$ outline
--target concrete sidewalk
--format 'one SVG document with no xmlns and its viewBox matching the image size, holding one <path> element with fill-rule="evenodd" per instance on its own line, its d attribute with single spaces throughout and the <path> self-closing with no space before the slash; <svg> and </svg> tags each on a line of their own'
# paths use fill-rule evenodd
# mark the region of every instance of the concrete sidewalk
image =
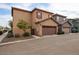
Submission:
<svg viewBox="0 0 79 59">
<path fill-rule="evenodd" d="M 4 32 L 1 36 L 0 34 L 0 42 L 7 36 L 8 32 L 7 32 L 5 34 Z"/>
</svg>

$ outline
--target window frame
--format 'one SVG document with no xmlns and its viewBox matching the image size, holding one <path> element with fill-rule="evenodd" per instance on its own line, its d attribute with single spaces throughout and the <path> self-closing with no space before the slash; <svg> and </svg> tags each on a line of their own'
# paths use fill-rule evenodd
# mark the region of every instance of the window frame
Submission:
<svg viewBox="0 0 79 59">
<path fill-rule="evenodd" d="M 57 16 L 56 18 L 58 22 L 60 18 L 60 17 L 61 16 Z"/>
<path fill-rule="evenodd" d="M 41 19 L 42 19 L 42 12 L 41 11 L 37 11 L 36 14 L 36 18 Z M 40 15 L 37 14 L 40 13 Z"/>
<path fill-rule="evenodd" d="M 53 16 L 49 14 L 48 17 L 49 18 L 51 18 Z"/>
</svg>

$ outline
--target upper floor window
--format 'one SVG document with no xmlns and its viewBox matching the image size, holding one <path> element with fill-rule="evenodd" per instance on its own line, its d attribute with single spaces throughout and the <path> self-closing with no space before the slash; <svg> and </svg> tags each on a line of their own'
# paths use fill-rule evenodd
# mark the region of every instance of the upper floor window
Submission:
<svg viewBox="0 0 79 59">
<path fill-rule="evenodd" d="M 52 15 L 48 15 L 48 18 L 52 17 Z"/>
<path fill-rule="evenodd" d="M 62 19 L 65 21 L 66 19 L 67 18 Z"/>
<path fill-rule="evenodd" d="M 42 19 L 42 12 L 36 12 L 36 18 L 41 19 Z"/>
<path fill-rule="evenodd" d="M 59 16 L 57 16 L 57 21 L 59 21 Z"/>
</svg>

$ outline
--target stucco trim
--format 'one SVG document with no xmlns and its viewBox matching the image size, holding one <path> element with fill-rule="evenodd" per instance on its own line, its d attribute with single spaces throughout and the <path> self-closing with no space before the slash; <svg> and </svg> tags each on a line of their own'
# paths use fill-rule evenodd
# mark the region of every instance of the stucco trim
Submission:
<svg viewBox="0 0 79 59">
<path fill-rule="evenodd" d="M 50 19 L 54 21 L 55 23 L 59 25 L 60 24 L 56 21 L 51 17 L 52 18 L 48 18 L 41 21 L 36 22 L 36 24 L 43 22 Z"/>
</svg>

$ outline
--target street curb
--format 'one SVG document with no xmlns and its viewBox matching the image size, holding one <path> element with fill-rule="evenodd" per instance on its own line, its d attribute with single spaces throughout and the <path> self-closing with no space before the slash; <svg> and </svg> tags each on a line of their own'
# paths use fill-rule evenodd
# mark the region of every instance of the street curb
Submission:
<svg viewBox="0 0 79 59">
<path fill-rule="evenodd" d="M 29 41 L 34 40 L 41 38 L 49 37 L 51 36 L 46 36 L 37 38 L 35 36 L 35 38 L 22 40 L 14 41 L 10 42 L 0 43 L 0 46 L 9 45 L 7 44 L 12 44 L 16 43 Z"/>
<path fill-rule="evenodd" d="M 4 46 L 5 45 L 17 43 L 22 42 L 33 40 L 37 40 L 34 38 L 32 39 L 22 40 L 14 41 L 10 42 L 0 43 L 0 46 Z"/>
<path fill-rule="evenodd" d="M 40 37 L 39 38 L 35 36 L 32 36 L 35 38 L 29 39 L 22 40 L 14 41 L 10 42 L 0 43 L 0 46 L 4 46 L 5 45 L 17 43 L 22 42 L 33 40 L 39 39 Z"/>
</svg>

